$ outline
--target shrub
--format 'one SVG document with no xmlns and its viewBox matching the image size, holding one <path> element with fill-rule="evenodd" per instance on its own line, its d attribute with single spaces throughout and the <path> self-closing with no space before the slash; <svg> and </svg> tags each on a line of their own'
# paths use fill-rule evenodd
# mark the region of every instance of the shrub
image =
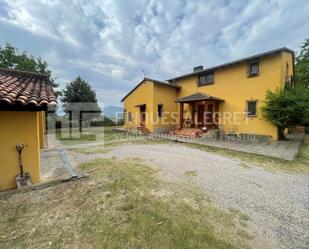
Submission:
<svg viewBox="0 0 309 249">
<path fill-rule="evenodd" d="M 309 89 L 303 86 L 298 86 L 294 88 L 278 89 L 274 91 L 268 91 L 266 94 L 265 106 L 262 107 L 264 117 L 278 128 L 278 135 L 280 140 L 285 139 L 284 132 L 286 128 L 290 129 L 298 125 L 302 125 L 308 120 L 309 108 Z"/>
</svg>

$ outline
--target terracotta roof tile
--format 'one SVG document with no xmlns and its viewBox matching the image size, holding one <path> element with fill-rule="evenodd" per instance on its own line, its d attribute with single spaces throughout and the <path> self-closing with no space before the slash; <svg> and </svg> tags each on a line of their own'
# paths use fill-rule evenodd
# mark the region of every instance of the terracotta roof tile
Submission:
<svg viewBox="0 0 309 249">
<path fill-rule="evenodd" d="M 0 68 L 0 104 L 8 104 L 12 105 L 17 104 L 27 105 L 42 106 L 55 106 L 57 103 L 56 97 L 48 75 L 44 74 L 35 73 L 15 70 L 9 69 Z"/>
</svg>

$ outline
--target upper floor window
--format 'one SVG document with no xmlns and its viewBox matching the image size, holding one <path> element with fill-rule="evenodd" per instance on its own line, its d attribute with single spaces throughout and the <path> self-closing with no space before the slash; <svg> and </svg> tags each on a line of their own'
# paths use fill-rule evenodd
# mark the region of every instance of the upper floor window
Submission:
<svg viewBox="0 0 309 249">
<path fill-rule="evenodd" d="M 198 76 L 198 86 L 202 86 L 209 85 L 214 83 L 214 72 L 209 72 L 211 73 L 202 74 Z"/>
<path fill-rule="evenodd" d="M 255 100 L 250 100 L 252 101 L 247 101 L 247 116 L 256 116 L 257 114 L 257 101 Z"/>
<path fill-rule="evenodd" d="M 163 115 L 163 105 L 162 104 L 158 104 L 158 117 L 160 117 L 160 119 Z"/>
<path fill-rule="evenodd" d="M 249 65 L 248 73 L 248 77 L 252 77 L 260 75 L 259 74 L 259 62 L 251 62 Z"/>
</svg>

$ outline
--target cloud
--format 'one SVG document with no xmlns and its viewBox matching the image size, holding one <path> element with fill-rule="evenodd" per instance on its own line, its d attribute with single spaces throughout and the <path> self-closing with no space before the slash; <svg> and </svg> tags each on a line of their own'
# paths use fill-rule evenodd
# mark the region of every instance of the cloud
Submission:
<svg viewBox="0 0 309 249">
<path fill-rule="evenodd" d="M 40 56 L 48 62 L 54 74 L 63 88 L 66 81 L 74 79 L 78 75 L 87 80 L 97 91 L 99 101 L 109 104 L 119 105 L 120 98 L 141 80 L 145 70 L 146 76 L 163 80 L 181 74 L 190 72 L 195 65 L 211 66 L 256 53 L 284 46 L 297 49 L 308 33 L 309 25 L 306 21 L 309 10 L 309 5 L 308 1 L 268 0 L 237 0 L 233 1 L 219 0 L 198 1 L 134 0 L 129 1 L 111 0 L 90 1 L 86 0 L 62 0 L 46 1 L 0 0 L 0 20 L 1 44 L 7 41 L 36 56 Z"/>
</svg>

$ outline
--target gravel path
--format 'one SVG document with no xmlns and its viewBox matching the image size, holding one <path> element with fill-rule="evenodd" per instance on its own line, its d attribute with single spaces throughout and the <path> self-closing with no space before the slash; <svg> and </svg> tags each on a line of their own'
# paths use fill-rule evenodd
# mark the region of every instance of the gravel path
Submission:
<svg viewBox="0 0 309 249">
<path fill-rule="evenodd" d="M 117 147 L 110 152 L 96 155 L 74 154 L 74 159 L 79 163 L 100 157 L 111 157 L 122 158 L 135 157 L 144 159 L 147 164 L 160 170 L 163 177 L 168 181 L 176 181 L 184 177 L 184 174 L 189 171 L 194 171 L 196 174 L 195 178 L 197 183 L 212 199 L 217 206 L 224 208 L 235 208 L 250 216 L 251 220 L 248 228 L 254 237 L 251 243 L 252 248 L 270 249 L 271 248 L 292 248 L 294 249 L 309 248 L 309 175 L 305 174 L 291 174 L 280 172 L 269 172 L 257 167 L 247 168 L 240 161 L 178 144 L 138 145 L 130 144 Z"/>
<path fill-rule="evenodd" d="M 256 154 L 283 159 L 285 160 L 292 161 L 298 152 L 304 136 L 304 134 L 288 134 L 287 137 L 290 140 L 282 141 L 264 141 L 266 142 L 258 141 L 240 141 L 236 140 L 236 141 L 230 140 L 232 141 L 215 140 L 211 139 L 207 136 L 203 137 L 200 139 L 176 138 L 179 141 L 189 142 L 192 143 L 205 145 L 213 147 L 229 149 L 239 151 Z M 174 138 L 170 140 L 176 140 Z"/>
</svg>

